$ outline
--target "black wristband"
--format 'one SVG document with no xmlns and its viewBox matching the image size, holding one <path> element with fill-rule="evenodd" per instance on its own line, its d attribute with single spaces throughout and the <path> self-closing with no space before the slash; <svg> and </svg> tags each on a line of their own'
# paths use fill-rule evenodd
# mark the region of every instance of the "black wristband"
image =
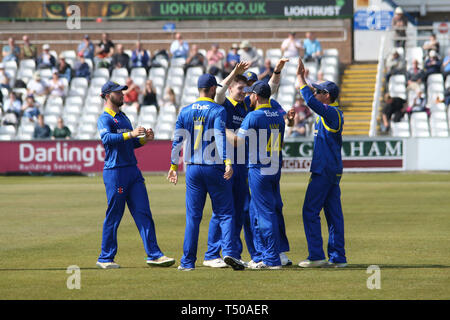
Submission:
<svg viewBox="0 0 450 320">
<path fill-rule="evenodd" d="M 280 74 L 281 72 L 282 71 L 276 72 L 274 70 L 274 74 Z"/>
</svg>

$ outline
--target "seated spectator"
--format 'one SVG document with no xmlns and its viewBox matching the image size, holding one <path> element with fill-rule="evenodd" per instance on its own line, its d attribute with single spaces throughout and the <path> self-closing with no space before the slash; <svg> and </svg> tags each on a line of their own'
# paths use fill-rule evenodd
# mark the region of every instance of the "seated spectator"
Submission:
<svg viewBox="0 0 450 320">
<path fill-rule="evenodd" d="M 165 92 L 162 101 L 162 109 L 165 107 L 169 106 L 173 106 L 177 107 L 176 96 L 175 92 L 172 88 L 168 87 Z"/>
<path fill-rule="evenodd" d="M 392 19 L 391 23 L 394 31 L 397 38 L 405 38 L 406 36 L 406 29 L 408 22 L 408 20 L 406 16 L 405 16 L 401 7 L 397 7 L 394 11 L 394 16 Z M 404 49 L 406 40 L 404 39 L 396 39 L 394 43 L 395 47 L 403 47 Z"/>
<path fill-rule="evenodd" d="M 298 137 L 306 135 L 306 126 L 308 126 L 313 114 L 309 108 L 305 103 L 301 95 L 296 95 L 296 100 L 293 107 L 295 111 L 294 123 L 294 127 L 288 127 L 288 137 Z"/>
<path fill-rule="evenodd" d="M 236 64 L 240 62 L 240 56 L 238 52 L 239 48 L 238 44 L 234 43 L 233 43 L 227 55 L 224 65 L 224 73 L 223 78 L 227 77 L 231 71 L 235 68 Z"/>
<path fill-rule="evenodd" d="M 445 81 L 447 77 L 450 73 L 450 48 L 448 48 L 447 53 L 448 54 L 444 57 L 442 65 L 442 71 L 444 79 L 444 81 Z"/>
<path fill-rule="evenodd" d="M 260 68 L 259 76 L 258 74 L 258 80 L 261 80 L 266 82 L 267 83 L 268 83 L 273 73 L 274 69 L 271 65 L 271 60 L 269 59 L 265 59 L 264 64 L 265 65 Z"/>
<path fill-rule="evenodd" d="M 410 105 L 407 107 L 406 111 L 409 115 L 413 112 L 426 112 L 429 117 L 430 115 L 430 109 L 426 107 L 426 103 L 427 103 L 425 95 L 421 90 L 417 90 L 415 95 Z"/>
<path fill-rule="evenodd" d="M 304 50 L 304 58 L 303 56 L 304 61 L 317 61 L 318 64 L 320 64 L 323 53 L 321 45 L 319 41 L 315 38 L 311 32 L 306 32 L 306 39 L 305 39 L 303 44 Z"/>
<path fill-rule="evenodd" d="M 59 139 L 70 139 L 71 137 L 71 133 L 70 129 L 66 126 L 65 127 L 64 121 L 62 117 L 59 117 L 57 121 L 57 125 L 54 129 L 52 133 L 51 138 L 52 140 Z"/>
<path fill-rule="evenodd" d="M 198 45 L 194 44 L 193 44 L 190 51 L 188 58 L 186 60 L 184 67 L 184 69 L 185 73 L 187 69 L 191 67 L 195 67 L 199 66 L 203 68 L 205 64 L 205 59 L 204 55 L 200 53 L 198 49 Z"/>
<path fill-rule="evenodd" d="M 40 113 L 39 106 L 35 101 L 33 96 L 29 94 L 26 98 L 25 102 L 22 107 L 22 111 L 23 113 L 22 117 L 27 119 L 31 122 L 35 122 L 35 121 Z"/>
<path fill-rule="evenodd" d="M 89 35 L 85 34 L 82 41 L 78 46 L 77 51 L 77 56 L 82 56 L 86 59 L 91 59 L 93 62 L 94 58 L 95 48 L 93 44 L 90 40 Z"/>
<path fill-rule="evenodd" d="M 179 32 L 175 34 L 175 39 L 172 43 L 170 47 L 170 53 L 172 58 L 183 58 L 187 59 L 189 52 L 189 44 L 185 41 L 184 41 L 182 36 Z"/>
<path fill-rule="evenodd" d="M 219 44 L 212 44 L 211 48 L 208 51 L 206 56 L 207 60 L 207 72 L 211 74 L 216 75 L 221 74 L 223 70 L 224 55 L 223 54 L 219 49 Z"/>
<path fill-rule="evenodd" d="M 148 106 L 149 105 L 155 105 L 157 109 L 158 113 L 159 112 L 159 108 L 157 98 L 157 93 L 154 87 L 153 86 L 152 80 L 148 79 L 146 82 L 143 94 L 143 100 L 142 105 Z"/>
<path fill-rule="evenodd" d="M 102 33 L 101 39 L 99 43 L 97 45 L 95 49 L 95 56 L 94 58 L 95 66 L 100 67 L 109 67 L 111 60 L 111 58 L 114 52 L 114 48 L 115 46 L 113 42 L 109 39 L 109 35 L 106 33 Z"/>
<path fill-rule="evenodd" d="M 37 56 L 37 49 L 35 45 L 30 43 L 30 41 L 28 35 L 24 35 L 22 39 L 24 43 L 22 49 L 21 55 L 22 59 L 31 59 L 36 60 Z"/>
<path fill-rule="evenodd" d="M 148 72 L 150 58 L 148 52 L 144 49 L 143 48 L 139 40 L 136 44 L 136 48 L 132 51 L 131 62 L 131 68 L 133 68 L 144 67 Z"/>
<path fill-rule="evenodd" d="M 22 101 L 17 98 L 16 94 L 12 91 L 8 94 L 8 98 L 4 103 L 3 107 L 6 113 L 11 112 L 15 113 L 18 119 L 20 119 L 22 112 Z"/>
<path fill-rule="evenodd" d="M 85 58 L 83 56 L 79 56 L 76 61 L 74 67 L 74 77 L 82 77 L 87 79 L 88 81 L 90 78 L 91 74 L 89 65 L 85 62 Z"/>
<path fill-rule="evenodd" d="M 64 97 L 65 95 L 65 91 L 66 89 L 65 84 L 59 77 L 59 73 L 56 69 L 52 74 L 52 78 L 49 80 L 48 85 L 49 95 L 53 97 Z"/>
<path fill-rule="evenodd" d="M 388 94 L 386 94 L 384 99 L 385 105 L 382 111 L 382 124 L 381 131 L 386 132 L 390 130 L 390 123 L 392 115 L 394 115 L 393 122 L 400 122 L 404 115 L 407 110 L 407 102 L 403 99 L 399 97 L 392 97 Z"/>
<path fill-rule="evenodd" d="M 28 82 L 27 87 L 27 94 L 30 95 L 41 97 L 45 97 L 48 93 L 48 86 L 46 82 L 42 80 L 41 76 L 40 76 L 39 72 L 35 72 L 32 79 Z"/>
<path fill-rule="evenodd" d="M 110 69 L 110 73 L 115 68 L 127 68 L 129 71 L 129 63 L 130 59 L 129 55 L 125 53 L 124 48 L 122 44 L 118 44 L 117 47 L 117 52 L 113 54 Z"/>
<path fill-rule="evenodd" d="M 43 114 L 39 114 L 37 120 L 38 120 L 35 126 L 33 134 L 33 138 L 36 139 L 49 139 L 51 136 L 51 130 L 49 126 L 45 123 L 44 115 Z"/>
<path fill-rule="evenodd" d="M 123 91 L 124 97 L 123 102 L 124 100 L 124 106 L 133 106 L 139 114 L 140 108 L 139 101 L 140 87 L 136 84 L 133 81 L 129 76 L 126 81 L 126 85 L 128 88 L 127 90 Z"/>
<path fill-rule="evenodd" d="M 37 59 L 36 63 L 36 67 L 37 69 L 54 68 L 56 65 L 56 60 L 54 56 L 50 54 L 50 47 L 47 43 L 42 46 L 43 51 L 39 56 Z"/>
<path fill-rule="evenodd" d="M 388 56 L 385 63 L 386 67 L 385 84 L 386 88 L 387 88 L 389 81 L 389 80 L 392 75 L 401 74 L 405 74 L 406 72 L 406 61 L 400 55 L 397 49 L 395 49 L 392 54 Z"/>
<path fill-rule="evenodd" d="M 425 60 L 424 66 L 425 70 L 425 80 L 424 78 L 425 84 L 430 74 L 441 73 L 441 67 L 442 63 L 439 57 L 436 52 L 437 51 L 431 50 L 429 54 L 429 58 Z"/>
<path fill-rule="evenodd" d="M 5 70 L 3 63 L 0 63 L 0 87 L 3 88 L 10 89 L 10 82 L 11 76 Z"/>
<path fill-rule="evenodd" d="M 18 61 L 20 54 L 20 50 L 19 46 L 16 45 L 15 42 L 14 38 L 10 37 L 9 39 L 8 37 L 8 44 L 4 46 L 3 45 L 2 54 L 3 59 L 2 61 L 3 63 L 9 61 L 14 61 L 18 62 Z"/>
<path fill-rule="evenodd" d="M 250 63 L 250 67 L 258 67 L 260 57 L 257 52 L 256 49 L 253 48 L 251 44 L 248 40 L 245 40 L 241 42 L 240 47 L 241 51 L 239 52 L 241 61 L 245 61 Z"/>
<path fill-rule="evenodd" d="M 287 38 L 282 42 L 281 47 L 282 57 L 291 58 L 300 57 L 302 52 L 301 52 L 303 48 L 300 40 L 295 38 L 295 32 L 290 32 Z"/>
<path fill-rule="evenodd" d="M 416 91 L 420 89 L 420 84 L 422 84 L 425 76 L 424 70 L 419 67 L 419 63 L 417 59 L 414 59 L 412 63 L 412 67 L 408 70 L 407 75 L 407 89 Z"/>
<path fill-rule="evenodd" d="M 58 71 L 60 77 L 67 79 L 68 83 L 70 83 L 72 76 L 73 71 L 71 67 L 66 61 L 65 57 L 61 55 L 57 64 L 56 68 Z"/>
<path fill-rule="evenodd" d="M 435 34 L 431 34 L 429 40 L 424 43 L 423 47 L 422 47 L 426 54 L 427 55 L 429 55 L 430 51 L 433 50 L 437 52 L 441 51 L 440 50 L 440 46 L 439 42 L 438 42 Z"/>
</svg>

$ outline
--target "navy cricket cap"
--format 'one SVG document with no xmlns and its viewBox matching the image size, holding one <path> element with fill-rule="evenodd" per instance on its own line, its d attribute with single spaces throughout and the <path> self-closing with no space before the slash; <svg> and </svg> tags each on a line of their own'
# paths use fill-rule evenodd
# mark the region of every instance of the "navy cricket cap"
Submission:
<svg viewBox="0 0 450 320">
<path fill-rule="evenodd" d="M 209 88 L 214 86 L 218 86 L 222 87 L 222 85 L 218 84 L 216 79 L 214 75 L 208 74 L 202 74 L 198 79 L 198 88 Z"/>
<path fill-rule="evenodd" d="M 244 88 L 244 92 L 249 93 L 254 93 L 264 98 L 270 98 L 271 94 L 271 90 L 270 86 L 266 82 L 259 80 L 252 85 L 252 86 Z"/>
<path fill-rule="evenodd" d="M 128 88 L 128 86 L 124 85 L 123 86 L 111 81 L 107 81 L 102 87 L 101 91 L 103 96 L 104 95 L 113 92 L 125 90 L 129 89 Z"/>
<path fill-rule="evenodd" d="M 247 81 L 257 81 L 258 79 L 257 75 L 253 72 L 249 71 L 245 71 L 243 75 L 246 77 Z"/>
<path fill-rule="evenodd" d="M 317 89 L 327 91 L 330 95 L 333 100 L 336 100 L 339 95 L 339 89 L 337 85 L 333 82 L 329 81 L 323 81 L 325 82 L 316 83 L 312 83 L 312 86 Z"/>
</svg>

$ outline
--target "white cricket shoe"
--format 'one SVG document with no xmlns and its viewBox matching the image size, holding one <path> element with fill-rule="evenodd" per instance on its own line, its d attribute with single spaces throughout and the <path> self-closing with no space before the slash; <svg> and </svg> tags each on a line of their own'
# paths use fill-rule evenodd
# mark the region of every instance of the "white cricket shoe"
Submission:
<svg viewBox="0 0 450 320">
<path fill-rule="evenodd" d="M 161 256 L 160 258 L 152 260 L 147 260 L 146 262 L 148 266 L 149 266 L 168 267 L 173 265 L 175 263 L 175 259 L 164 256 Z"/>
<path fill-rule="evenodd" d="M 250 266 L 249 268 L 257 270 L 261 270 L 265 269 L 272 270 L 278 270 L 282 269 L 282 267 L 281 265 L 275 266 L 269 266 L 265 264 L 265 263 L 261 261 L 262 262 L 254 263 L 251 268 Z"/>
<path fill-rule="evenodd" d="M 318 260 L 312 261 L 308 259 L 305 260 L 300 262 L 298 265 L 303 268 L 310 268 L 319 267 L 323 267 L 328 265 L 328 261 L 324 259 L 325 260 Z"/>
<path fill-rule="evenodd" d="M 225 268 L 229 266 L 224 262 L 222 258 L 215 258 L 217 259 L 208 260 L 204 260 L 203 263 L 204 266 L 215 268 Z"/>
<path fill-rule="evenodd" d="M 233 257 L 229 256 L 225 256 L 224 258 L 224 262 L 228 265 L 232 267 L 234 271 L 235 269 L 236 271 L 240 270 L 244 270 L 245 269 L 245 265 L 242 263 L 240 259 L 237 259 Z"/>
<path fill-rule="evenodd" d="M 96 266 L 103 269 L 116 269 L 121 267 L 116 263 L 114 262 L 101 262 L 97 261 Z"/>
<path fill-rule="evenodd" d="M 182 267 L 180 264 L 177 269 L 181 271 L 191 271 L 195 269 L 193 268 Z"/>
<path fill-rule="evenodd" d="M 282 266 L 288 266 L 292 265 L 292 261 L 290 260 L 284 252 L 283 252 L 279 254 Z"/>
<path fill-rule="evenodd" d="M 253 260 L 249 261 L 247 264 L 247 268 L 252 269 L 254 269 L 258 263 L 253 261 Z"/>
</svg>

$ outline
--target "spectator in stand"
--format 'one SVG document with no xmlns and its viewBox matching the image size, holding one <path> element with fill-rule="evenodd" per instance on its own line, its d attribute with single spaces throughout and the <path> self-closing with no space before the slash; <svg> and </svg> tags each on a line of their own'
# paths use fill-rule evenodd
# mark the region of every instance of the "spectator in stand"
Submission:
<svg viewBox="0 0 450 320">
<path fill-rule="evenodd" d="M 10 89 L 10 82 L 11 76 L 5 71 L 4 64 L 2 63 L 0 63 L 0 87 L 3 88 Z M 0 102 L 1 104 L 1 99 Z"/>
<path fill-rule="evenodd" d="M 382 123 L 381 132 L 388 132 L 390 129 L 390 123 L 392 115 L 394 115 L 393 122 L 400 122 L 407 110 L 407 102 L 403 99 L 399 97 L 391 97 L 388 93 L 385 96 L 385 105 L 382 111 Z"/>
<path fill-rule="evenodd" d="M 90 78 L 90 74 L 91 76 L 90 69 L 88 63 L 86 63 L 84 56 L 78 56 L 78 60 L 75 62 L 74 71 L 74 77 L 82 77 L 87 79 L 88 81 Z"/>
<path fill-rule="evenodd" d="M 444 93 L 444 97 L 442 98 L 438 96 L 436 99 L 435 103 L 444 103 L 447 108 L 450 106 L 450 86 L 447 86 Z"/>
<path fill-rule="evenodd" d="M 241 51 L 239 53 L 241 61 L 245 61 L 250 63 L 250 68 L 253 67 L 258 67 L 259 65 L 259 61 L 260 57 L 257 52 L 255 48 L 253 48 L 251 44 L 248 40 L 245 40 L 241 42 L 240 47 Z"/>
<path fill-rule="evenodd" d="M 420 89 L 420 86 L 423 82 L 425 75 L 424 70 L 419 67 L 419 63 L 417 59 L 414 59 L 412 63 L 412 67 L 408 70 L 407 75 L 407 89 L 410 90 L 416 91 Z"/>
<path fill-rule="evenodd" d="M 392 75 L 401 74 L 405 74 L 406 72 L 406 61 L 400 55 L 397 49 L 394 49 L 393 53 L 386 58 L 386 69 L 385 84 L 386 88 L 387 88 L 389 81 L 389 80 Z"/>
<path fill-rule="evenodd" d="M 427 80 L 429 75 L 436 73 L 441 73 L 441 68 L 442 62 L 439 57 L 436 51 L 432 50 L 429 52 L 429 56 L 425 61 L 424 65 L 425 71 L 425 80 L 424 78 L 425 84 Z"/>
<path fill-rule="evenodd" d="M 294 123 L 294 127 L 288 127 L 288 131 L 287 133 L 288 137 L 300 137 L 306 135 L 306 128 L 309 124 L 309 120 L 312 119 L 313 114 L 309 108 L 305 103 L 303 98 L 300 93 L 296 95 L 296 100 L 293 106 L 295 111 Z"/>
<path fill-rule="evenodd" d="M 322 49 L 321 44 L 313 35 L 311 32 L 306 32 L 306 39 L 305 39 L 303 44 L 304 50 L 304 58 L 303 56 L 304 61 L 315 61 L 320 65 L 321 60 L 323 53 Z"/>
<path fill-rule="evenodd" d="M 162 105 L 162 109 L 165 107 L 170 106 L 174 106 L 177 108 L 176 96 L 175 92 L 172 88 L 168 87 L 165 92 L 163 98 Z"/>
<path fill-rule="evenodd" d="M 27 87 L 27 94 L 29 95 L 33 95 L 36 99 L 36 95 L 38 97 L 46 98 L 45 97 L 48 93 L 48 86 L 46 82 L 42 80 L 40 73 L 38 71 L 34 73 L 33 78 L 28 82 Z"/>
<path fill-rule="evenodd" d="M 191 67 L 195 67 L 199 66 L 203 68 L 204 68 L 205 64 L 205 59 L 204 55 L 199 52 L 198 46 L 199 45 L 193 44 L 190 51 L 188 58 L 186 60 L 184 67 L 184 69 L 185 73 L 187 69 Z"/>
<path fill-rule="evenodd" d="M 30 43 L 30 41 L 28 35 L 24 35 L 22 38 L 22 39 L 24 43 L 22 48 L 21 55 L 22 59 L 31 59 L 36 60 L 37 56 L 37 49 L 35 45 Z"/>
<path fill-rule="evenodd" d="M 65 95 L 65 89 L 66 91 L 65 83 L 59 77 L 59 73 L 56 69 L 52 74 L 52 78 L 48 81 L 49 96 L 54 97 L 64 97 Z"/>
<path fill-rule="evenodd" d="M 396 37 L 406 38 L 406 29 L 408 22 L 408 20 L 404 14 L 402 9 L 398 6 L 394 11 L 394 16 L 391 22 L 392 26 L 392 27 L 395 32 Z M 398 39 L 394 41 L 395 47 L 405 47 L 405 44 L 406 40 L 404 39 Z"/>
<path fill-rule="evenodd" d="M 36 63 L 36 67 L 37 69 L 54 68 L 56 65 L 56 60 L 54 56 L 50 53 L 50 47 L 48 44 L 44 44 L 42 47 L 43 52 L 41 53 L 37 59 Z"/>
<path fill-rule="evenodd" d="M 152 80 L 148 79 L 146 82 L 143 94 L 143 100 L 142 105 L 145 106 L 153 105 L 156 106 L 158 113 L 159 111 L 159 107 L 157 99 L 157 93 L 154 87 L 153 86 Z"/>
<path fill-rule="evenodd" d="M 445 81 L 447 77 L 450 73 L 450 48 L 447 49 L 447 54 L 443 60 L 442 67 L 442 71 L 444 79 L 444 81 Z"/>
<path fill-rule="evenodd" d="M 70 83 L 72 76 L 73 71 L 71 67 L 66 61 L 65 57 L 61 55 L 58 62 L 56 67 L 58 71 L 60 77 L 67 79 L 68 83 Z"/>
<path fill-rule="evenodd" d="M 265 59 L 264 64 L 260 69 L 259 75 L 258 76 L 258 80 L 261 80 L 267 83 L 268 83 L 273 73 L 274 69 L 271 65 L 271 60 L 269 59 Z"/>
<path fill-rule="evenodd" d="M 124 106 L 133 106 L 139 114 L 140 108 L 139 101 L 140 87 L 136 84 L 135 84 L 131 78 L 132 77 L 128 77 L 126 81 L 126 86 L 128 87 L 127 89 L 123 91 L 124 96 L 123 100 L 124 102 Z"/>
<path fill-rule="evenodd" d="M 59 117 L 57 121 L 57 125 L 54 129 L 52 133 L 51 138 L 52 140 L 59 139 L 70 139 L 71 137 L 71 133 L 70 129 L 66 126 L 65 127 L 64 121 L 62 117 Z"/>
<path fill-rule="evenodd" d="M 426 98 L 424 93 L 423 93 L 420 89 L 416 91 L 415 95 L 412 100 L 410 105 L 407 107 L 406 111 L 409 115 L 413 112 L 426 112 L 429 117 L 431 115 L 430 110 L 426 105 Z"/>
<path fill-rule="evenodd" d="M 117 47 L 117 52 L 113 54 L 110 69 L 110 73 L 115 68 L 127 68 L 129 71 L 129 65 L 130 57 L 125 53 L 124 48 L 122 44 L 118 44 Z"/>
<path fill-rule="evenodd" d="M 170 47 L 170 53 L 172 58 L 182 58 L 187 59 L 189 52 L 189 44 L 185 41 L 180 33 L 176 33 L 175 35 L 175 39 L 172 43 Z"/>
<path fill-rule="evenodd" d="M 37 103 L 35 101 L 33 95 L 28 95 L 22 108 L 23 116 L 21 117 L 26 118 L 31 122 L 35 122 L 35 121 L 40 113 L 39 107 Z"/>
<path fill-rule="evenodd" d="M 424 43 L 423 47 L 422 47 L 426 54 L 428 56 L 431 51 L 433 50 L 436 52 L 440 52 L 440 46 L 439 42 L 438 42 L 435 34 L 431 34 L 429 40 Z"/>
<path fill-rule="evenodd" d="M 45 123 L 44 115 L 43 114 L 39 114 L 37 120 L 38 120 L 35 126 L 33 136 L 34 139 L 49 139 L 51 136 L 51 130 L 49 126 Z"/>
<path fill-rule="evenodd" d="M 85 34 L 82 41 L 79 45 L 77 49 L 77 54 L 78 56 L 82 56 L 86 59 L 90 59 L 93 62 L 95 52 L 95 48 L 93 43 L 91 41 L 89 35 Z"/>
<path fill-rule="evenodd" d="M 136 46 L 135 50 L 132 51 L 131 62 L 131 68 L 135 68 L 142 67 L 146 69 L 146 71 L 148 71 L 150 58 L 148 53 L 144 48 L 143 50 L 142 44 L 138 41 L 137 43 L 136 41 Z"/>
<path fill-rule="evenodd" d="M 8 61 L 14 61 L 18 62 L 18 61 L 20 54 L 20 49 L 16 44 L 15 46 L 15 42 L 14 38 L 10 37 L 9 39 L 8 37 L 8 44 L 4 46 L 3 45 L 2 54 L 3 59 L 2 62 L 4 63 Z"/>
<path fill-rule="evenodd" d="M 224 57 L 223 53 L 219 50 L 219 44 L 215 43 L 216 44 L 212 44 L 210 50 L 209 49 L 206 56 L 207 60 L 207 72 L 211 74 L 216 75 L 222 74 L 223 71 Z"/>
<path fill-rule="evenodd" d="M 233 43 L 227 55 L 224 65 L 224 73 L 223 77 L 226 78 L 233 69 L 235 68 L 236 64 L 240 62 L 240 56 L 238 52 L 239 49 L 239 45 L 237 43 Z"/>
<path fill-rule="evenodd" d="M 16 95 L 13 91 L 10 91 L 8 97 L 4 103 L 3 107 L 5 111 L 7 113 L 11 112 L 15 114 L 18 120 L 20 119 L 22 112 L 22 104 L 21 100 L 18 99 Z"/>
<path fill-rule="evenodd" d="M 95 49 L 95 59 L 94 57 L 95 66 L 100 67 L 109 67 L 111 60 L 111 58 L 114 53 L 114 48 L 115 46 L 113 42 L 109 39 L 109 35 L 106 33 L 102 33 L 101 39 L 99 43 L 97 45 Z"/>
<path fill-rule="evenodd" d="M 295 38 L 295 32 L 290 32 L 287 38 L 282 42 L 281 47 L 282 57 L 291 58 L 299 57 L 302 55 L 302 51 L 303 47 L 302 48 L 301 40 Z"/>
</svg>

